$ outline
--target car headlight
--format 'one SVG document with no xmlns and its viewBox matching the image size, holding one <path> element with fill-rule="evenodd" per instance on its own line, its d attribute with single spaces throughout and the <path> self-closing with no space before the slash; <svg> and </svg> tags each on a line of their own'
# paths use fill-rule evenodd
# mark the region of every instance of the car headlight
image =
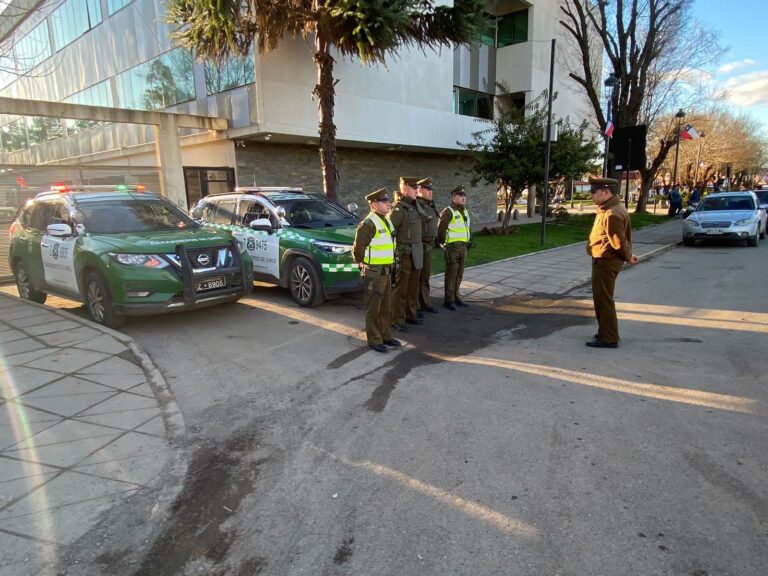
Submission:
<svg viewBox="0 0 768 576">
<path fill-rule="evenodd" d="M 757 220 L 757 218 L 753 217 L 745 219 L 743 219 L 735 222 L 736 227 L 737 226 L 746 226 L 752 224 L 754 224 Z"/>
<path fill-rule="evenodd" d="M 339 255 L 350 253 L 352 249 L 352 245 L 348 244 L 343 244 L 323 241 L 315 240 L 311 243 L 323 252 Z"/>
<path fill-rule="evenodd" d="M 687 224 L 691 226 L 696 227 L 700 226 L 699 222 L 689 217 L 689 218 L 684 221 Z"/>
<path fill-rule="evenodd" d="M 118 263 L 127 266 L 139 266 L 151 268 L 163 268 L 169 266 L 168 262 L 163 259 L 158 255 L 148 254 L 137 254 L 115 253 L 110 253 L 110 256 Z"/>
</svg>

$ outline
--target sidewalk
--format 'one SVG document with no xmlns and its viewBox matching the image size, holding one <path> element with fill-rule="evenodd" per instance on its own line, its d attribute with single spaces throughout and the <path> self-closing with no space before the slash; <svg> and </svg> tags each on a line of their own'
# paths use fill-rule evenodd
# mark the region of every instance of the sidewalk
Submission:
<svg viewBox="0 0 768 576">
<path fill-rule="evenodd" d="M 585 241 L 570 245 L 467 268 L 464 273 L 461 291 L 467 301 L 491 301 L 514 295 L 551 294 L 562 294 L 574 287 L 589 281 L 591 272 L 590 260 L 586 252 L 585 244 L 587 231 L 585 231 Z M 682 220 L 671 220 L 659 225 L 633 230 L 633 252 L 642 260 L 679 242 L 682 236 Z M 433 297 L 441 300 L 444 288 L 444 274 L 432 276 L 431 289 Z"/>
<path fill-rule="evenodd" d="M 63 312 L 0 294 L 0 575 L 5 576 L 41 575 L 67 573 L 69 563 L 76 563 L 67 547 L 94 529 L 105 511 L 140 494 L 172 501 L 172 495 L 162 492 L 158 477 L 170 466 L 177 466 L 173 476 L 183 477 L 183 461 L 170 438 L 183 432 L 184 423 L 162 377 L 145 354 L 127 337 Z"/>
</svg>

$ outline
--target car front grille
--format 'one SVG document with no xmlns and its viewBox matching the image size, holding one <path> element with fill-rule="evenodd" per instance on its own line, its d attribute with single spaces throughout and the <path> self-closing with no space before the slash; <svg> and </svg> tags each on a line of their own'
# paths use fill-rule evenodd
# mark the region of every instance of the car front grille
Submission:
<svg viewBox="0 0 768 576">
<path fill-rule="evenodd" d="M 731 226 L 731 222 L 727 221 L 713 221 L 709 222 L 702 222 L 701 224 L 702 228 L 728 228 Z"/>
</svg>

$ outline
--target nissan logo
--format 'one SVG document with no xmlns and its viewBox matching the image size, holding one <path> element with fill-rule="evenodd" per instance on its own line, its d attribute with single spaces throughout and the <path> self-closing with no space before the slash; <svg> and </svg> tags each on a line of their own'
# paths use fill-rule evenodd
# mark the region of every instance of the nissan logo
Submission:
<svg viewBox="0 0 768 576">
<path fill-rule="evenodd" d="M 211 260 L 210 259 L 209 255 L 204 253 L 200 253 L 196 258 L 197 261 L 200 266 L 205 266 L 209 265 Z"/>
</svg>

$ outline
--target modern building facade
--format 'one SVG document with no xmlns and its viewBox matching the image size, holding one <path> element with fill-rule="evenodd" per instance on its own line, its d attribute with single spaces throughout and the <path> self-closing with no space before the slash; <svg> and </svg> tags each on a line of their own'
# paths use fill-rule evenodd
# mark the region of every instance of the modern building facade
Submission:
<svg viewBox="0 0 768 576">
<path fill-rule="evenodd" d="M 118 108 L 152 110 L 228 118 L 228 131 L 179 130 L 187 202 L 240 185 L 292 185 L 319 192 L 323 190 L 319 166 L 316 104 L 311 97 L 316 79 L 310 44 L 300 39 L 286 40 L 275 52 L 218 66 L 197 62 L 189 52 L 173 44 L 161 0 L 47 0 L 30 7 L 15 0 L 5 8 L 0 25 L 0 96 Z M 339 58 L 335 66 L 339 201 L 363 203 L 363 195 L 381 186 L 396 187 L 398 175 L 431 176 L 437 187 L 438 202 L 447 202 L 449 190 L 459 183 L 469 184 L 468 161 L 458 142 L 469 142 L 473 132 L 483 129 L 499 97 L 507 105 L 523 106 L 548 86 L 551 38 L 558 38 L 555 115 L 580 119 L 588 114 L 588 102 L 568 79 L 568 65 L 573 56 L 559 22 L 559 0 L 501 0 L 493 6 L 482 45 L 437 52 L 404 50 L 386 66 L 363 66 L 359 61 Z M 148 126 L 4 114 L 0 109 L 0 165 L 13 170 L 0 175 L 0 192 L 15 187 L 41 188 L 64 178 L 98 183 L 120 177 L 128 183 L 140 180 L 151 185 L 155 176 L 154 131 Z M 470 202 L 480 221 L 495 219 L 495 186 L 481 185 L 470 191 Z M 504 82 L 510 93 L 497 95 L 496 82 Z"/>
</svg>

